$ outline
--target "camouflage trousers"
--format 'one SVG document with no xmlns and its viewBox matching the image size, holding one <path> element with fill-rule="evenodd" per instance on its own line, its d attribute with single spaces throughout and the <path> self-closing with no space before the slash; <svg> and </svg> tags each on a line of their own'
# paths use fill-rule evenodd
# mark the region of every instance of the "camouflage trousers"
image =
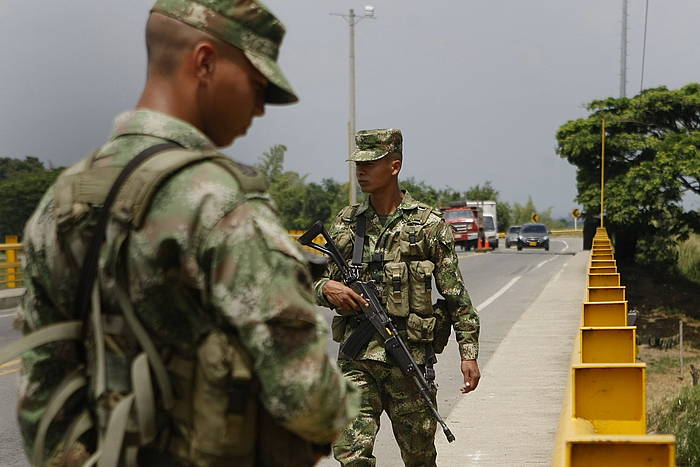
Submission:
<svg viewBox="0 0 700 467">
<path fill-rule="evenodd" d="M 396 440 L 400 448 L 403 461 L 407 467 L 428 467 L 436 465 L 436 453 L 434 442 L 436 423 L 431 411 L 415 391 L 413 382 L 401 374 L 400 368 L 385 363 L 368 360 L 355 361 L 340 359 L 338 363 L 345 377 L 357 385 L 362 395 L 360 414 L 351 424 L 347 426 L 333 446 L 334 457 L 344 466 L 375 466 L 376 460 L 372 453 L 376 435 L 380 426 L 380 414 L 386 411 L 392 423 L 392 429 Z"/>
</svg>

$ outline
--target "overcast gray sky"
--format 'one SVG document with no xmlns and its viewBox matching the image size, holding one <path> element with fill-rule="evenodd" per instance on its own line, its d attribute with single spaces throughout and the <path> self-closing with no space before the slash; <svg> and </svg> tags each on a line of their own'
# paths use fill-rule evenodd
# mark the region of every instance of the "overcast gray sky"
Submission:
<svg viewBox="0 0 700 467">
<path fill-rule="evenodd" d="M 525 202 L 530 194 L 539 208 L 553 207 L 555 215 L 566 215 L 575 205 L 575 169 L 554 154 L 556 128 L 568 120 L 585 116 L 583 105 L 592 99 L 618 95 L 621 0 L 454 0 L 450 1 L 372 0 L 378 19 L 362 21 L 357 28 L 357 129 L 395 127 L 404 130 L 404 177 L 413 176 L 437 187 L 449 186 L 461 190 L 490 179 L 506 201 Z M 144 24 L 151 0 L 0 0 L 0 157 L 34 155 L 55 165 L 69 165 L 102 143 L 109 131 L 114 115 L 135 105 L 145 76 Z M 268 107 L 266 116 L 256 121 L 248 135 L 225 151 L 241 162 L 253 163 L 274 143 L 289 146 L 285 168 L 309 175 L 309 180 L 346 179 L 348 75 L 348 27 L 341 18 L 328 15 L 332 12 L 362 11 L 365 2 L 337 0 L 266 0 L 266 4 L 283 20 L 289 30 L 281 55 L 282 66 L 301 97 L 301 103 L 290 107 Z M 650 0 L 645 87 L 664 85 L 674 88 L 700 80 L 699 37 L 700 3 L 696 0 Z M 639 92 L 645 0 L 630 0 L 628 94 Z"/>
</svg>

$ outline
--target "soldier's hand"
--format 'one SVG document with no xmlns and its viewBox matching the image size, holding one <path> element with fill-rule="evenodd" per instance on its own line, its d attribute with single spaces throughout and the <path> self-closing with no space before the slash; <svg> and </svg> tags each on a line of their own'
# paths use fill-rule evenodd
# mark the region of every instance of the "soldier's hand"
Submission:
<svg viewBox="0 0 700 467">
<path fill-rule="evenodd" d="M 335 306 L 339 308 L 347 309 L 360 310 L 360 305 L 368 306 L 368 302 L 353 290 L 342 283 L 334 280 L 329 280 L 323 286 L 322 291 L 327 300 Z"/>
<path fill-rule="evenodd" d="M 464 395 L 476 389 L 480 379 L 480 373 L 478 365 L 476 360 L 465 360 L 461 362 L 461 372 L 463 373 L 464 381 L 464 386 L 460 388 L 461 391 Z"/>
</svg>

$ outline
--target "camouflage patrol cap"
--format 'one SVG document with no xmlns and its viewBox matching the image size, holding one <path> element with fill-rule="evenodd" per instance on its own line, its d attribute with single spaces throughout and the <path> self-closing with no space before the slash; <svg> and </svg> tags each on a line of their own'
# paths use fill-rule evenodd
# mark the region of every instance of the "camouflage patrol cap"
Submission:
<svg viewBox="0 0 700 467">
<path fill-rule="evenodd" d="M 377 129 L 373 130 L 365 130 L 357 132 L 355 136 L 356 149 L 348 160 L 358 162 L 377 160 L 382 158 L 391 153 L 402 153 L 402 135 L 400 130 L 396 129 Z"/>
<path fill-rule="evenodd" d="M 276 62 L 285 31 L 284 25 L 258 0 L 157 0 L 151 11 L 165 15 L 210 34 L 242 50 L 250 61 L 269 81 L 266 97 L 267 102 L 273 104 L 281 104 L 297 102 L 298 98 Z"/>
</svg>

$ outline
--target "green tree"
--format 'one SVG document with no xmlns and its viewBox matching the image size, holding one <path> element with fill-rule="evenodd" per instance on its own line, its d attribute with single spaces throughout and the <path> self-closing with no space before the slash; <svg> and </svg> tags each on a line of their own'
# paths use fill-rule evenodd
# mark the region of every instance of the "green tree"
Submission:
<svg viewBox="0 0 700 467">
<path fill-rule="evenodd" d="M 499 198 L 499 193 L 492 185 L 492 181 L 486 181 L 483 186 L 479 184 L 473 186 L 466 190 L 464 194 L 464 198 L 468 200 L 483 201 L 492 200 L 497 201 Z"/>
<path fill-rule="evenodd" d="M 400 180 L 400 185 L 401 189 L 407 190 L 411 195 L 415 199 L 432 206 L 438 208 L 442 206 L 441 201 L 440 192 L 423 181 L 418 181 L 413 177 L 409 177 L 403 180 Z"/>
<path fill-rule="evenodd" d="M 517 202 L 513 203 L 512 208 L 511 221 L 512 219 L 512 225 L 520 225 L 532 222 L 531 218 L 534 212 L 539 214 L 531 196 L 528 196 L 527 202 L 523 205 Z"/>
<path fill-rule="evenodd" d="M 62 170 L 62 168 L 54 169 L 46 169 L 41 161 L 34 157 L 27 157 L 24 159 L 0 158 L 0 230 L 1 240 L 6 235 L 22 235 L 25 224 L 35 209 L 43 195 Z"/>
<path fill-rule="evenodd" d="M 677 90 L 670 90 L 665 87 L 646 90 L 632 98 L 610 98 L 591 102 L 587 107 L 591 114 L 586 118 L 570 121 L 560 127 L 557 133 L 557 153 L 577 167 L 578 200 L 583 206 L 586 213 L 600 213 L 601 134 L 602 120 L 606 121 L 605 173 L 606 182 L 606 224 L 615 238 L 617 257 L 622 260 L 635 259 L 642 263 L 670 267 L 675 264 L 674 245 L 667 240 L 672 237 L 682 241 L 691 232 L 700 231 L 700 217 L 697 212 L 684 209 L 682 201 L 686 193 L 700 194 L 700 155 L 698 149 L 700 142 L 700 84 L 689 84 Z"/>
<path fill-rule="evenodd" d="M 283 171 L 284 163 L 284 156 L 287 150 L 287 146 L 278 144 L 271 147 L 267 152 L 263 153 L 261 160 L 255 167 L 262 172 L 267 178 L 270 183 L 280 177 Z"/>
<path fill-rule="evenodd" d="M 284 158 L 287 148 L 283 145 L 275 145 L 262 155 L 261 159 L 256 166 L 267 178 L 269 185 L 268 190 L 276 205 L 278 214 L 282 223 L 287 229 L 296 230 L 304 230 L 311 226 L 315 221 L 320 220 L 325 223 L 330 222 L 338 211 L 346 204 L 348 189 L 348 184 L 340 184 L 331 179 L 325 179 L 318 183 L 308 183 L 305 176 L 293 171 L 284 171 Z"/>
</svg>

